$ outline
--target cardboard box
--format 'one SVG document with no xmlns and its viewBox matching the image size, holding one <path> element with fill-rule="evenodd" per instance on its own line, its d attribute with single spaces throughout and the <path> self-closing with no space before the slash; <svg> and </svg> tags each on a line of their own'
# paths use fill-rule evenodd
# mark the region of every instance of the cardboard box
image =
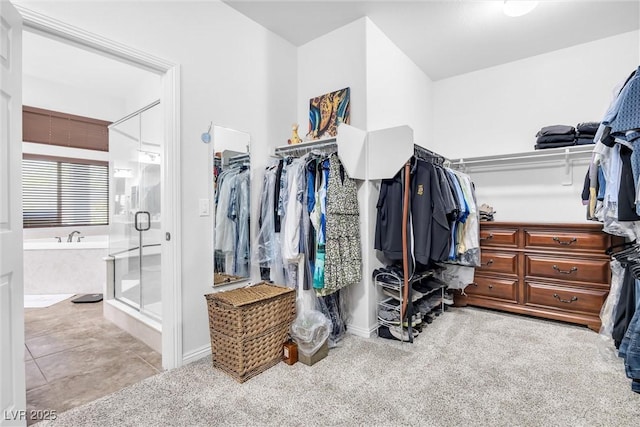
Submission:
<svg viewBox="0 0 640 427">
<path fill-rule="evenodd" d="M 328 340 L 325 340 L 322 346 L 312 355 L 308 356 L 303 353 L 298 349 L 298 361 L 310 366 L 314 365 L 314 364 L 323 359 L 328 355 L 329 348 L 328 347 Z"/>
</svg>

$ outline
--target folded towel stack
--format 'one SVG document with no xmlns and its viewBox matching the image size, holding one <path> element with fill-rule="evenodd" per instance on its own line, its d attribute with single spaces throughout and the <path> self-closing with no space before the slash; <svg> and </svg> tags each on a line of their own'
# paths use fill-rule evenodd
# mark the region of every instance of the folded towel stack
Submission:
<svg viewBox="0 0 640 427">
<path fill-rule="evenodd" d="M 577 128 L 576 137 L 576 145 L 580 145 L 593 144 L 595 135 L 600 125 L 600 122 L 586 122 L 584 123 L 579 123 L 576 128 Z"/>
<path fill-rule="evenodd" d="M 543 127 L 536 135 L 537 139 L 536 142 L 535 149 L 558 148 L 559 147 L 571 146 L 575 144 L 576 131 L 573 126 L 563 125 L 554 125 Z"/>
<path fill-rule="evenodd" d="M 594 144 L 594 139 L 600 124 L 599 122 L 584 122 L 579 124 L 575 127 L 567 125 L 555 125 L 543 127 L 536 134 L 536 142 L 535 149 L 557 148 L 575 145 L 579 145 Z"/>
</svg>

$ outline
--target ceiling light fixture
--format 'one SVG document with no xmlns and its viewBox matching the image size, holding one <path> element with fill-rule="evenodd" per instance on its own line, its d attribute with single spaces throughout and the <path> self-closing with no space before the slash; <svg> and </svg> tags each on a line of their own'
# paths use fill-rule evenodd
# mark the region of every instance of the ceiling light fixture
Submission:
<svg viewBox="0 0 640 427">
<path fill-rule="evenodd" d="M 538 5 L 539 1 L 532 1 L 510 0 L 505 0 L 503 4 L 503 11 L 505 15 L 512 17 L 517 17 L 522 16 L 530 12 Z"/>
</svg>

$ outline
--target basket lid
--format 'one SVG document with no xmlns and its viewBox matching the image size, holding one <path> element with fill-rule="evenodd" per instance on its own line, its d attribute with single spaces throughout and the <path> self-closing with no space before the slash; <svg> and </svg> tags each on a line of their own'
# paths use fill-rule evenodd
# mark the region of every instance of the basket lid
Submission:
<svg viewBox="0 0 640 427">
<path fill-rule="evenodd" d="M 295 291 L 295 289 L 278 286 L 265 283 L 261 283 L 253 286 L 242 288 L 206 295 L 207 299 L 214 299 L 233 306 L 238 307 L 267 299 Z"/>
</svg>

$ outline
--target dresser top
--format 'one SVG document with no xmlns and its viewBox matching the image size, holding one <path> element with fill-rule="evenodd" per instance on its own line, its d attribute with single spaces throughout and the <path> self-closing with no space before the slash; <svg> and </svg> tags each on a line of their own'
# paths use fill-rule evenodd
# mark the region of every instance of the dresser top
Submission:
<svg viewBox="0 0 640 427">
<path fill-rule="evenodd" d="M 520 222 L 486 221 L 480 221 L 480 226 L 483 228 L 541 228 L 559 230 L 557 229 L 578 230 L 602 231 L 603 225 L 604 224 L 596 222 L 588 223 L 556 223 L 534 222 Z"/>
</svg>

